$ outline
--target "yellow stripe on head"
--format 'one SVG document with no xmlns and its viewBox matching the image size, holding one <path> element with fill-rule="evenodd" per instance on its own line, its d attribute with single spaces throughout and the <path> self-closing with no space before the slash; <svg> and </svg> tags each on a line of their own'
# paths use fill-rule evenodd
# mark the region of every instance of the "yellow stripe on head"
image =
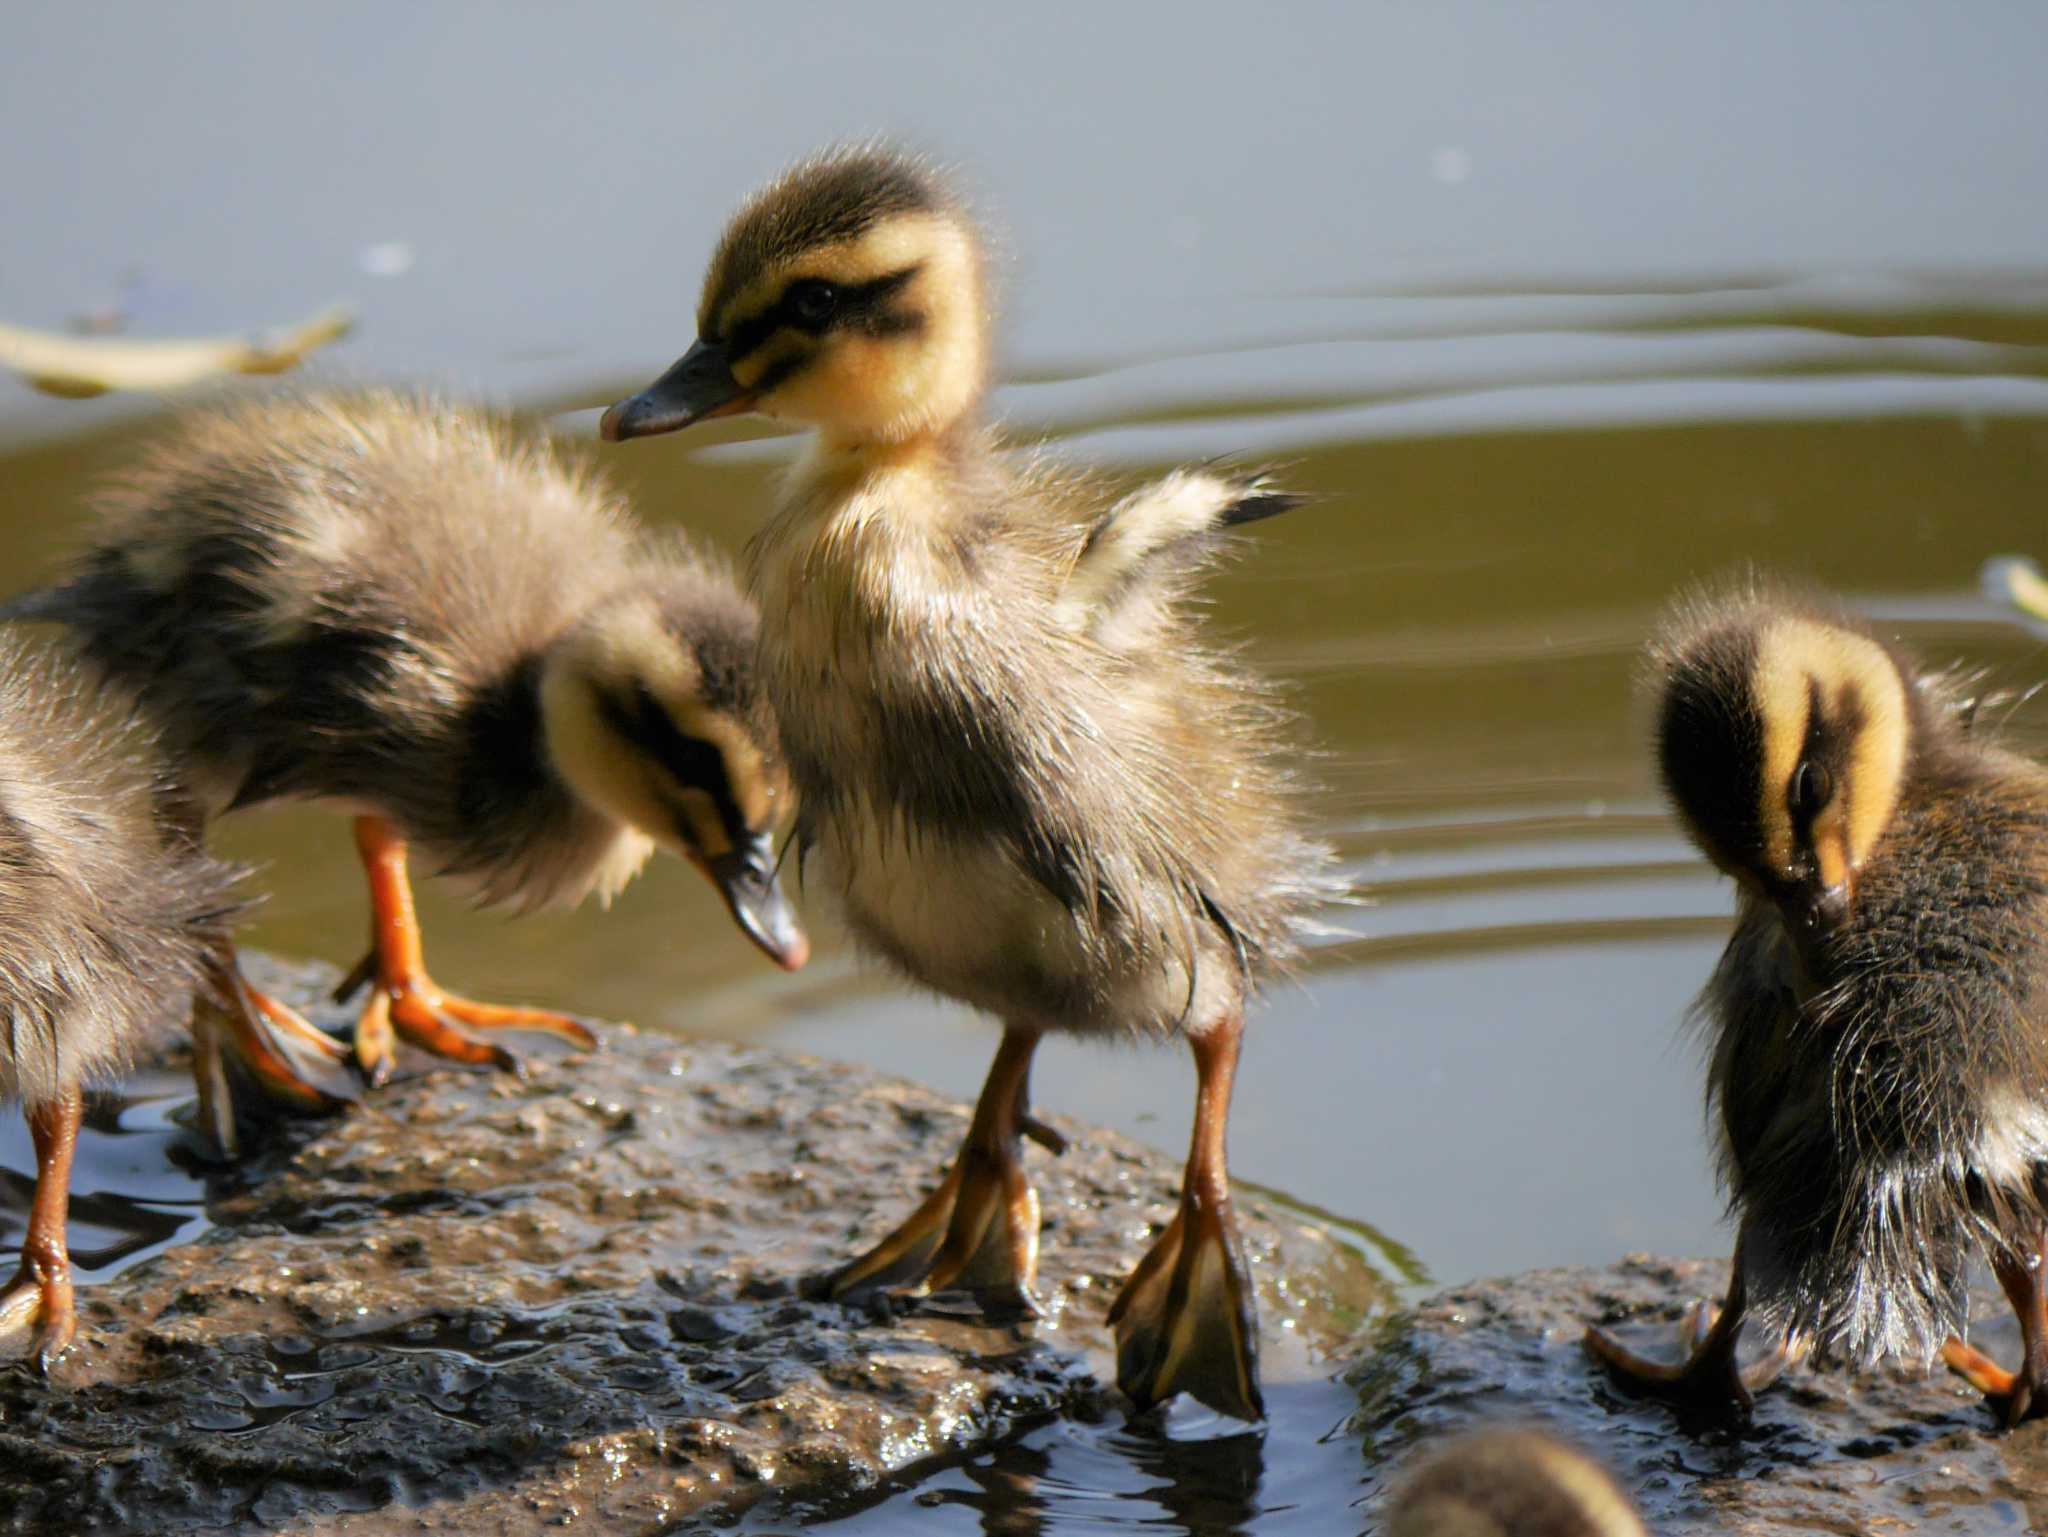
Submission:
<svg viewBox="0 0 2048 1537">
<path fill-rule="evenodd" d="M 1833 794 L 1806 832 L 1824 885 L 1838 885 L 1860 867 L 1891 821 L 1904 777 L 1911 725 L 1907 685 L 1889 651 L 1867 636 L 1806 618 L 1772 620 L 1759 635 L 1753 698 L 1764 732 L 1759 818 L 1765 857 L 1773 871 L 1790 872 L 1800 848 L 1789 797 L 1796 772 L 1812 752 L 1827 752 L 1836 768 Z"/>
</svg>

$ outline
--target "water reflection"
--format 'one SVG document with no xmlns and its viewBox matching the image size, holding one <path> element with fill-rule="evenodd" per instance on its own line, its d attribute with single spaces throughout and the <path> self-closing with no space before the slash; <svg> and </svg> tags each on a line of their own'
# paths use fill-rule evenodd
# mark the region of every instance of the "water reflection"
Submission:
<svg viewBox="0 0 2048 1537">
<path fill-rule="evenodd" d="M 1254 1433 L 1198 1410 L 1179 1409 L 1133 1421 L 1118 1416 L 1043 1425 L 991 1451 L 926 1463 L 848 1508 L 769 1499 L 744 1518 L 740 1529 L 754 1537 L 775 1537 L 798 1530 L 826 1530 L 840 1537 L 881 1537 L 914 1520 L 918 1529 L 948 1537 L 1037 1537 L 1050 1533 L 1142 1531 L 1204 1537 L 1343 1532 L 1358 1525 L 1350 1510 L 1363 1495 L 1358 1437 L 1342 1429 L 1357 1400 L 1336 1384 L 1316 1381 L 1279 1385 L 1268 1392 L 1270 1423 Z"/>
<path fill-rule="evenodd" d="M 205 1224 L 203 1171 L 172 1151 L 188 1142 L 188 1135 L 172 1118 L 191 1098 L 190 1080 L 162 1072 L 140 1076 L 115 1093 L 89 1094 L 73 1172 L 68 1239 L 73 1265 L 84 1283 L 111 1276 L 194 1234 Z M 12 1274 L 33 1196 L 36 1163 L 25 1123 L 13 1112 L 0 1116 L 0 1275 Z"/>
</svg>

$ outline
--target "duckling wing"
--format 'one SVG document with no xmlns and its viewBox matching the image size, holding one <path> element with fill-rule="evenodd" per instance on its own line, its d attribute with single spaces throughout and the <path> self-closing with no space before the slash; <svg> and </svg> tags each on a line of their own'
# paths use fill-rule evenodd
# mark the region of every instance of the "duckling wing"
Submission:
<svg viewBox="0 0 2048 1537">
<path fill-rule="evenodd" d="M 1115 504 L 1089 528 L 1056 603 L 1060 621 L 1115 651 L 1134 650 L 1166 623 L 1192 583 L 1224 547 L 1226 535 L 1235 528 L 1293 509 L 1306 499 L 1274 489 L 1263 476 L 1233 476 L 1209 470 L 1181 470 L 1143 488 Z"/>
</svg>

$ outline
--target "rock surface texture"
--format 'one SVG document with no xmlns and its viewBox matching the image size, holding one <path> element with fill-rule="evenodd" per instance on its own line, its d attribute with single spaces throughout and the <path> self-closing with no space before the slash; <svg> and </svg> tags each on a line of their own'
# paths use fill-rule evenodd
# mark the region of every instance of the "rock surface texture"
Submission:
<svg viewBox="0 0 2048 1537">
<path fill-rule="evenodd" d="M 535 1059 L 528 1080 L 439 1070 L 396 1084 L 338 1120 L 293 1128 L 209 1189 L 211 1232 L 81 1293 L 81 1346 L 47 1386 L 20 1364 L 0 1365 L 0 1532 L 151 1533 L 250 1530 L 332 1533 L 592 1531 L 651 1534 L 699 1512 L 729 1516 L 772 1488 L 841 1498 L 925 1457 L 978 1444 L 1034 1417 L 1115 1412 L 1103 1315 L 1116 1285 L 1172 1210 L 1178 1160 L 1070 1124 L 1067 1156 L 1032 1156 L 1046 1210 L 1040 1285 L 1051 1316 L 1038 1324 L 993 1326 L 943 1300 L 899 1316 L 805 1300 L 803 1281 L 881 1235 L 935 1179 L 960 1137 L 965 1107 L 866 1071 L 756 1050 L 642 1035 L 617 1028 L 597 1056 Z M 1382 1298 L 1371 1271 L 1320 1230 L 1247 1198 L 1243 1210 L 1273 1363 L 1301 1362 L 1304 1337 L 1333 1344 Z M 301 972 L 287 995 L 312 998 L 332 976 Z"/>
<path fill-rule="evenodd" d="M 1856 1375 L 1797 1366 L 1758 1399 L 1753 1423 L 1740 1430 L 1688 1423 L 1670 1408 L 1623 1394 L 1585 1358 L 1579 1340 L 1588 1321 L 1637 1325 L 1630 1338 L 1647 1349 L 1674 1347 L 1679 1314 L 1695 1298 L 1720 1296 L 1729 1275 L 1725 1264 L 1634 1258 L 1612 1269 L 1544 1271 L 1452 1289 L 1382 1329 L 1382 1346 L 1350 1374 L 1363 1403 L 1353 1428 L 1363 1434 L 1369 1473 L 1364 1525 L 1370 1531 L 1397 1472 L 1418 1449 L 1479 1423 L 1503 1420 L 1546 1427 L 1600 1458 L 1638 1501 L 1647 1527 L 1661 1537 L 1738 1533 L 1971 1533 L 2048 1531 L 2048 1421 L 2004 1434 L 1975 1394 L 1942 1374 Z M 1973 1340 L 2003 1361 L 2017 1360 L 2017 1331 L 2002 1300 L 1983 1294 L 1973 1298 Z"/>
</svg>

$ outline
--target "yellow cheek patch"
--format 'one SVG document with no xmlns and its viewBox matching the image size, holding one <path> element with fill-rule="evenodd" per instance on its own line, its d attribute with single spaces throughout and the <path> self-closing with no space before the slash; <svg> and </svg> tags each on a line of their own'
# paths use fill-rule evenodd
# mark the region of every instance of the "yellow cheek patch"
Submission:
<svg viewBox="0 0 2048 1537">
<path fill-rule="evenodd" d="M 1852 871 L 1842 816 L 1832 811 L 1816 819 L 1812 832 L 1812 842 L 1820 885 L 1824 888 L 1834 888 L 1847 884 Z"/>
<path fill-rule="evenodd" d="M 1849 800 L 1846 835 L 1850 864 L 1859 867 L 1885 832 L 1896 810 L 1906 763 L 1911 718 L 1903 680 L 1889 658 L 1879 653 L 1883 668 L 1866 679 L 1859 692 L 1866 719 L 1852 751 L 1848 780 Z"/>
<path fill-rule="evenodd" d="M 772 373 L 821 349 L 821 342 L 794 331 L 784 331 L 778 333 L 767 342 L 732 367 L 733 376 L 745 390 L 752 392 Z"/>
<path fill-rule="evenodd" d="M 1804 646 L 1790 643 L 1794 632 L 1816 628 L 1797 621 L 1768 628 L 1759 638 L 1758 665 L 1752 684 L 1753 702 L 1763 729 L 1763 760 L 1761 765 L 1759 819 L 1765 859 L 1772 872 L 1785 876 L 1792 870 L 1795 850 L 1795 831 L 1785 793 L 1805 749 L 1811 701 L 1809 676 L 1803 664 Z"/>
</svg>

